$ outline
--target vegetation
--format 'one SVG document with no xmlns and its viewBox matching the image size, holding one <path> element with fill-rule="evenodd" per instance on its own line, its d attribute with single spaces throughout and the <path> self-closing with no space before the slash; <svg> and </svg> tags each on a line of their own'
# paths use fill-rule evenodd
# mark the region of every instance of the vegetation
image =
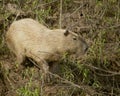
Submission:
<svg viewBox="0 0 120 96">
<path fill-rule="evenodd" d="M 120 29 L 120 0 L 0 0 L 0 96 L 59 96 L 85 96 L 89 95 L 94 96 L 120 96 Z M 4 37 L 6 32 L 10 25 L 14 20 L 18 20 L 23 18 L 32 18 L 47 26 L 47 27 L 52 29 L 55 28 L 66 28 L 72 31 L 77 32 L 83 36 L 87 41 L 89 45 L 89 49 L 87 53 L 79 60 L 71 59 L 69 54 L 65 53 L 61 59 L 56 63 L 60 66 L 56 67 L 57 74 L 50 74 L 49 80 L 43 81 L 42 75 L 38 67 L 31 65 L 30 61 L 26 61 L 25 66 L 16 64 L 14 55 L 11 55 L 10 52 L 5 43 Z"/>
</svg>

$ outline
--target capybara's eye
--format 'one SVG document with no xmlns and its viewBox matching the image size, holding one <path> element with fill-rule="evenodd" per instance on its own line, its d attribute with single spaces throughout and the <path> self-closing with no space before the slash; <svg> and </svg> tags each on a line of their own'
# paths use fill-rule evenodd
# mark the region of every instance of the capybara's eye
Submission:
<svg viewBox="0 0 120 96">
<path fill-rule="evenodd" d="M 75 37 L 73 37 L 73 40 L 77 40 L 77 38 Z"/>
</svg>

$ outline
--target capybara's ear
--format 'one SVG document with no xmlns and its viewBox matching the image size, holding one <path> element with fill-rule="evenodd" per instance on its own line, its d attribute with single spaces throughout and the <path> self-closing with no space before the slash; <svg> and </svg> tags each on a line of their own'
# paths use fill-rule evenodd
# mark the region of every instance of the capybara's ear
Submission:
<svg viewBox="0 0 120 96">
<path fill-rule="evenodd" d="M 69 31 L 67 29 L 64 33 L 65 36 L 68 36 L 69 35 Z"/>
</svg>

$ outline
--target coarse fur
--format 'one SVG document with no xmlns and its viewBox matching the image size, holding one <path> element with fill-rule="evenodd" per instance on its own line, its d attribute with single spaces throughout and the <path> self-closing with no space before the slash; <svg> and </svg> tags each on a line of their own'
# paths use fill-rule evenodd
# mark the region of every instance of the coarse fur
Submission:
<svg viewBox="0 0 120 96">
<path fill-rule="evenodd" d="M 28 18 L 24 19 L 23 19 L 16 21 L 13 22 L 8 30 L 8 31 L 6 34 L 6 42 L 10 50 L 16 55 L 18 63 L 22 63 L 24 61 L 25 57 L 31 58 L 40 65 L 42 70 L 46 73 L 48 72 L 49 68 L 50 67 L 46 64 L 50 61 L 53 61 L 58 60 L 60 55 L 61 55 L 67 51 L 68 51 L 72 54 L 75 54 L 80 55 L 80 54 L 85 52 L 88 47 L 86 42 L 79 36 L 76 34 L 72 32 L 61 29 L 55 29 L 53 30 L 49 29 L 43 25 L 36 21 L 32 19 Z"/>
</svg>

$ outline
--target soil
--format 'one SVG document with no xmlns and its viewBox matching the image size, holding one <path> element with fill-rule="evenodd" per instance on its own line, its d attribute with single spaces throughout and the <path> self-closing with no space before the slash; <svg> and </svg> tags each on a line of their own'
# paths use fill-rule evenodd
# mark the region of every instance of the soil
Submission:
<svg viewBox="0 0 120 96">
<path fill-rule="evenodd" d="M 88 52 L 81 62 L 84 66 L 81 70 L 77 69 L 82 66 L 70 66 L 76 72 L 73 72 L 74 78 L 73 82 L 77 83 L 78 85 L 83 84 L 87 85 L 88 87 L 93 88 L 96 92 L 100 93 L 100 96 L 119 96 L 120 94 L 120 38 L 120 28 L 119 24 L 120 20 L 115 14 L 115 13 L 118 8 L 118 4 L 117 0 L 112 3 L 112 1 L 109 3 L 103 0 L 98 0 L 98 5 L 90 0 L 71 0 L 71 3 L 68 3 L 67 7 L 63 6 L 64 9 L 62 15 L 62 28 L 67 29 L 76 33 L 80 34 L 87 42 L 90 48 Z M 1 10 L 0 16 L 3 14 L 10 13 L 10 15 L 4 15 L 7 17 L 0 17 L 0 28 L 1 28 L 0 33 L 0 96 L 22 96 L 19 91 L 23 91 L 21 88 L 27 88 L 31 91 L 38 89 L 41 91 L 42 96 L 62 96 L 57 94 L 63 92 L 63 94 L 68 94 L 72 91 L 74 93 L 70 96 L 91 96 L 79 88 L 77 88 L 63 82 L 57 78 L 50 76 L 49 80 L 45 80 L 43 84 L 42 74 L 39 68 L 32 63 L 28 60 L 25 61 L 23 65 L 16 64 L 16 57 L 10 53 L 5 44 L 1 48 L 2 42 L 2 35 L 4 36 L 5 33 L 10 24 L 16 19 L 28 18 L 32 18 L 36 19 L 36 13 L 31 9 L 25 11 L 24 9 L 20 9 L 17 5 L 21 5 L 25 6 L 25 4 L 21 2 L 12 4 L 11 2 L 7 3 L 8 0 L 4 2 L 0 1 L 0 5 L 1 3 L 5 4 L 1 9 L 1 5 L 0 6 Z M 44 22 L 43 24 L 52 29 L 59 28 L 59 9 L 55 6 L 59 6 L 59 1 L 58 3 L 50 3 L 51 8 L 53 8 L 50 16 L 43 18 Z M 59 74 L 61 73 L 60 66 L 56 65 L 51 68 L 51 72 Z M 38 6 L 38 9 L 45 9 L 49 8 L 49 4 L 45 6 Z M 31 0 L 27 4 L 32 4 Z M 21 12 L 18 16 L 17 12 Z M 80 9 L 76 11 L 77 8 L 81 8 Z M 56 62 L 50 62 L 53 63 L 58 63 Z M 88 71 L 89 69 L 89 73 L 87 73 Z M 108 7 L 111 6 L 111 8 Z M 68 1 L 70 0 L 65 0 Z"/>
</svg>

